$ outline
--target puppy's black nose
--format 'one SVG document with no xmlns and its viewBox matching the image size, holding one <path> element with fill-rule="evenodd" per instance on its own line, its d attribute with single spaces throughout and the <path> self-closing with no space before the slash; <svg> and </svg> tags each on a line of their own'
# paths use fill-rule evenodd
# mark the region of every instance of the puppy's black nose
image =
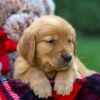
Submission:
<svg viewBox="0 0 100 100">
<path fill-rule="evenodd" d="M 65 62 L 69 63 L 71 61 L 72 57 L 71 55 L 67 54 L 63 54 L 62 57 Z"/>
</svg>

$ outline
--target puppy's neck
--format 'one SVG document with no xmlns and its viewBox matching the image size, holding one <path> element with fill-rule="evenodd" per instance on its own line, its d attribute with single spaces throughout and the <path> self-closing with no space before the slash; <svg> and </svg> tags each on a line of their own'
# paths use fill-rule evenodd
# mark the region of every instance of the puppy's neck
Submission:
<svg viewBox="0 0 100 100">
<path fill-rule="evenodd" d="M 43 71 L 48 78 L 50 79 L 54 79 L 56 75 L 57 71 L 55 71 L 51 68 L 49 68 L 45 66 L 41 66 L 41 65 L 37 63 L 38 64 L 33 65 Z"/>
<path fill-rule="evenodd" d="M 54 79 L 57 73 L 58 72 L 47 72 L 46 75 L 49 79 Z"/>
</svg>

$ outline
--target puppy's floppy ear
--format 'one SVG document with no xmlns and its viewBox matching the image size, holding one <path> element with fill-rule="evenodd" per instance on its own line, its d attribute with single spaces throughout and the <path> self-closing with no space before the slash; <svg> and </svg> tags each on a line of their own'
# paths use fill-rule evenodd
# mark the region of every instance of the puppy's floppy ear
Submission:
<svg viewBox="0 0 100 100">
<path fill-rule="evenodd" d="M 18 44 L 17 49 L 18 53 L 31 64 L 34 63 L 35 51 L 35 35 L 31 32 L 27 30 L 26 30 L 20 40 Z"/>
</svg>

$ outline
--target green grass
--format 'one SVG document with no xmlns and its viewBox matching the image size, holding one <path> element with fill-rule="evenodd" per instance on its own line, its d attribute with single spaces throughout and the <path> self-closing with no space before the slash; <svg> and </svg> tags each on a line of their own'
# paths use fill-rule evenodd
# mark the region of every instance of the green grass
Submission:
<svg viewBox="0 0 100 100">
<path fill-rule="evenodd" d="M 98 37 L 92 37 L 82 36 L 78 36 L 77 39 L 77 54 L 78 56 L 88 68 L 93 69 L 99 72 L 100 72 L 100 38 Z"/>
</svg>

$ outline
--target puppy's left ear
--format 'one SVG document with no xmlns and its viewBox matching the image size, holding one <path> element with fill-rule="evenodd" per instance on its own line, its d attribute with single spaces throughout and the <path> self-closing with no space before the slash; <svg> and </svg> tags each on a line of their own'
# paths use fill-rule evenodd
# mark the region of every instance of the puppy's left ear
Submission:
<svg viewBox="0 0 100 100">
<path fill-rule="evenodd" d="M 28 30 L 26 30 L 20 40 L 18 44 L 17 49 L 18 53 L 27 61 L 31 64 L 34 63 L 35 53 L 35 35 L 31 32 Z"/>
</svg>

